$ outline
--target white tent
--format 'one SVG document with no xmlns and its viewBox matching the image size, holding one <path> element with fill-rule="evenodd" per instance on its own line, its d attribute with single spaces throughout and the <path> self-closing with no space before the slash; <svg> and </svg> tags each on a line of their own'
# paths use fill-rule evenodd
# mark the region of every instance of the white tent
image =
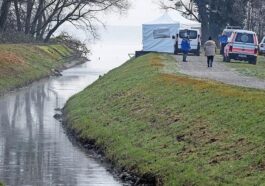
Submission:
<svg viewBox="0 0 265 186">
<path fill-rule="evenodd" d="M 199 29 L 201 26 L 201 24 L 197 22 L 189 20 L 183 17 L 179 14 L 175 12 L 171 14 L 167 12 L 164 15 L 153 21 L 142 25 L 143 43 L 143 51 L 154 51 L 159 52 L 174 53 L 174 46 L 176 42 L 175 36 L 179 31 L 180 28 L 194 28 Z"/>
<path fill-rule="evenodd" d="M 201 23 L 198 23 L 200 22 L 190 20 L 184 17 L 178 12 L 174 11 L 175 12 L 171 12 L 167 13 L 173 20 L 179 23 L 180 23 L 182 29 L 183 28 L 188 28 L 197 29 L 201 29 Z"/>
</svg>

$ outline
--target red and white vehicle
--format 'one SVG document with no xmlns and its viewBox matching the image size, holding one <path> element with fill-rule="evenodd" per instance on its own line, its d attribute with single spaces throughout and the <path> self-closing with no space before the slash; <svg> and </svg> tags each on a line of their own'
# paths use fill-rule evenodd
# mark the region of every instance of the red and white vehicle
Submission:
<svg viewBox="0 0 265 186">
<path fill-rule="evenodd" d="M 228 40 L 228 44 L 226 46 L 224 50 L 224 61 L 229 62 L 231 61 L 231 59 L 243 61 L 247 61 L 251 64 L 256 64 L 257 60 L 258 50 L 258 39 L 256 33 L 251 31 L 243 30 L 234 30 Z"/>
</svg>

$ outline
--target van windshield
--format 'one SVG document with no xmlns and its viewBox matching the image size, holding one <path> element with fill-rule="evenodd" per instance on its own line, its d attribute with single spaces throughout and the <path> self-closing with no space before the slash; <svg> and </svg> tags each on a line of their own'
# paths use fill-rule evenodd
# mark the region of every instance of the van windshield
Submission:
<svg viewBox="0 0 265 186">
<path fill-rule="evenodd" d="M 235 40 L 235 42 L 251 43 L 254 43 L 254 36 L 253 38 L 254 35 L 253 34 L 241 33 L 237 33 Z"/>
<path fill-rule="evenodd" d="M 197 37 L 197 31 L 191 30 L 180 30 L 179 35 L 180 38 L 187 38 L 185 37 L 189 36 L 189 39 L 196 39 Z"/>
</svg>

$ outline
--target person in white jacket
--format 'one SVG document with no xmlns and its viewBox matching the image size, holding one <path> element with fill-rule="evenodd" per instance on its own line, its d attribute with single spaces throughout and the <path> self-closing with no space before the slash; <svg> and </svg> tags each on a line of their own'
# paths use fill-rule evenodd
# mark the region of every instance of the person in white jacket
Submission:
<svg viewBox="0 0 265 186">
<path fill-rule="evenodd" d="M 209 39 L 204 45 L 205 56 L 207 56 L 207 61 L 208 67 L 212 67 L 214 59 L 214 57 L 216 54 L 216 45 L 215 40 L 214 42 L 210 36 Z"/>
</svg>

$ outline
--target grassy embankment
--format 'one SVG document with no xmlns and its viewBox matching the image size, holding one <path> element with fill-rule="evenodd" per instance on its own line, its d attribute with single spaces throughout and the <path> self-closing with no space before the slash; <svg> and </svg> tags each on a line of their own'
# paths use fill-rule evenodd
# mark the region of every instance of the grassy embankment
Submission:
<svg viewBox="0 0 265 186">
<path fill-rule="evenodd" d="M 97 145 L 101 147 L 105 153 L 106 157 L 113 161 L 117 167 L 123 167 L 139 175 L 145 175 L 152 174 L 156 176 L 158 183 L 165 185 L 224 185 L 228 184 L 235 185 L 259 185 L 265 183 L 265 92 L 256 90 L 231 86 L 208 81 L 198 80 L 174 73 L 175 62 L 170 56 L 151 54 L 128 62 L 122 66 L 110 72 L 92 85 L 70 99 L 65 108 L 67 126 L 75 131 L 78 137 L 82 139 L 94 139 Z"/>
<path fill-rule="evenodd" d="M 73 51 L 62 45 L 40 45 L 18 44 L 1 44 L 0 47 L 0 93 L 5 92 L 14 88 L 22 86 L 28 83 L 46 76 L 51 74 L 51 69 L 59 68 L 62 67 L 65 61 L 65 58 L 72 56 Z"/>
<path fill-rule="evenodd" d="M 265 79 L 265 57 L 263 56 L 259 56 L 258 59 L 257 65 L 248 64 L 248 62 L 234 61 L 233 61 L 230 63 L 226 63 L 228 66 L 234 69 L 240 73 L 242 73 L 244 75 L 256 77 L 261 79 Z"/>
</svg>

